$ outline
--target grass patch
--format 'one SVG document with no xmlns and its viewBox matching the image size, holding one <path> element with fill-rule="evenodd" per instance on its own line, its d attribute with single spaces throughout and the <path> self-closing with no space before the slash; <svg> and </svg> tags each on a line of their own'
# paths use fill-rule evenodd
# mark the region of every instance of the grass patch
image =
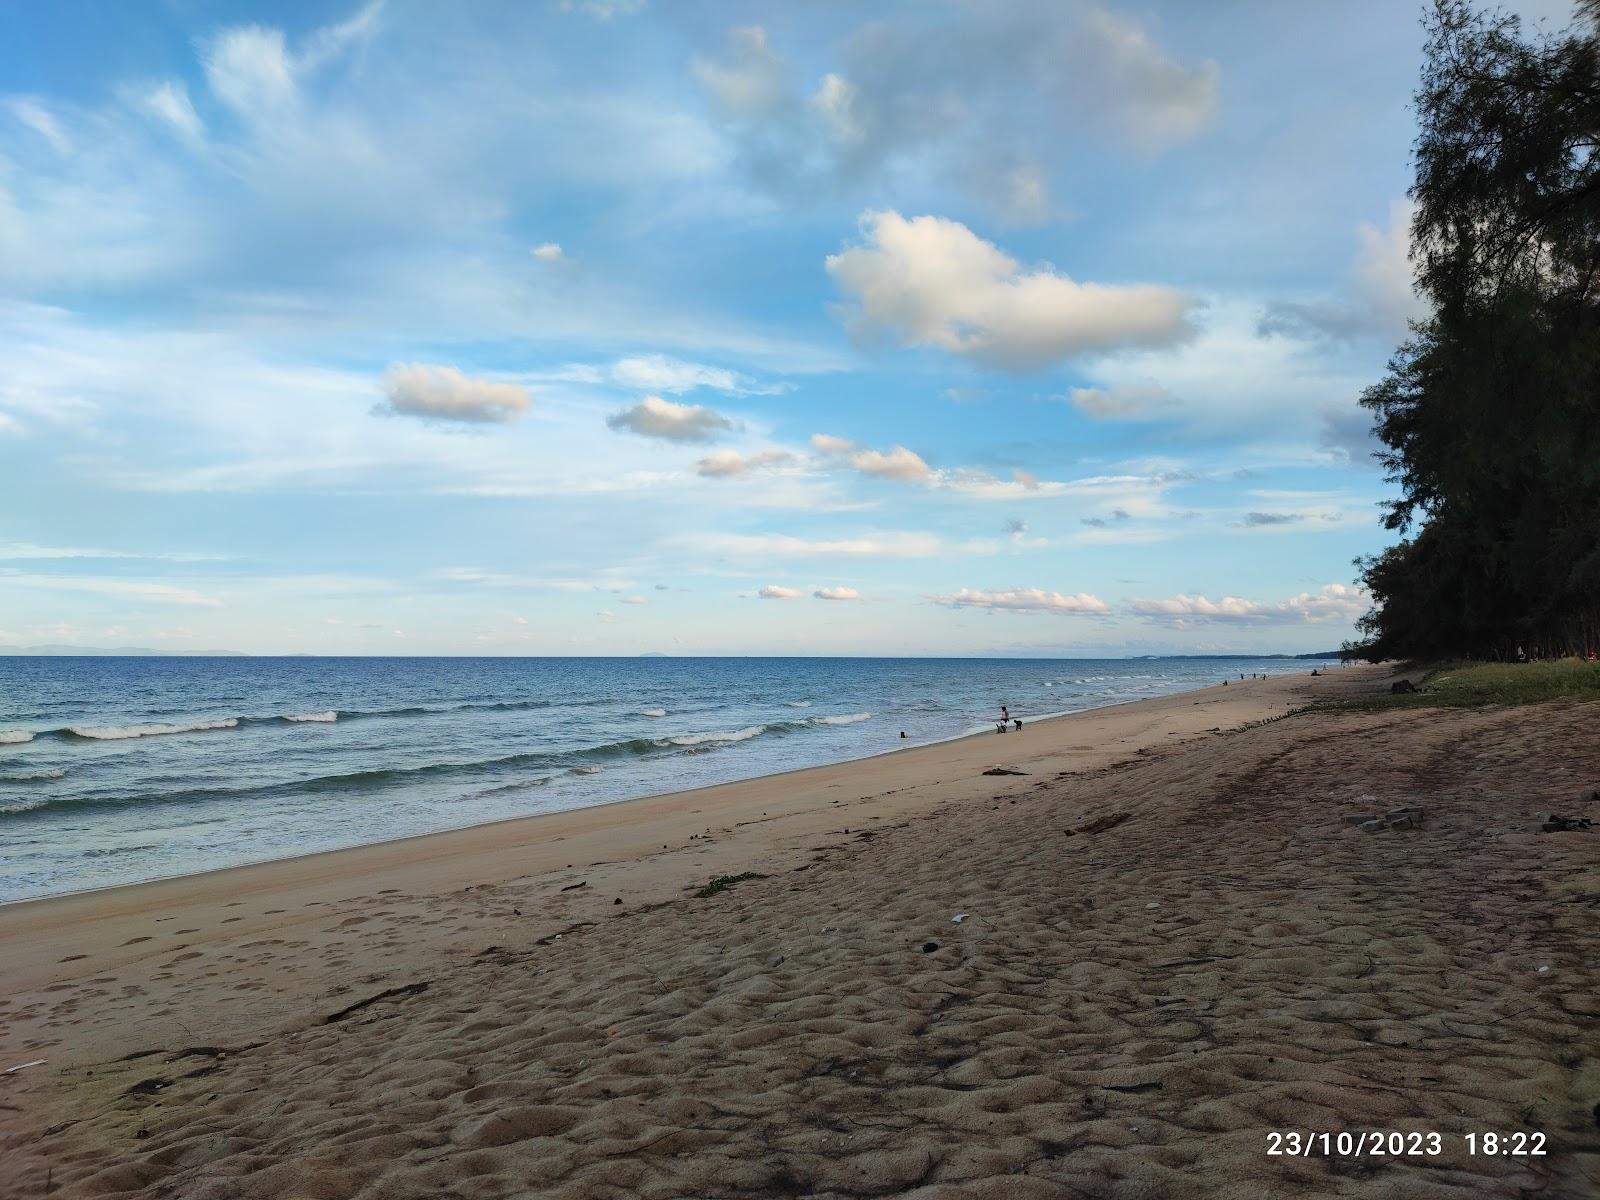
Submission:
<svg viewBox="0 0 1600 1200">
<path fill-rule="evenodd" d="M 1316 708 L 1349 709 L 1368 711 L 1416 707 L 1480 707 L 1494 705 L 1518 705 L 1558 700 L 1579 701 L 1600 701 L 1600 664 L 1575 658 L 1564 659 L 1520 664 L 1457 661 L 1436 664 L 1420 682 L 1418 694 L 1380 695 L 1330 703 Z"/>
<path fill-rule="evenodd" d="M 745 872 L 737 875 L 721 875 L 713 877 L 706 886 L 698 890 L 694 895 L 698 898 L 707 898 L 715 895 L 743 881 L 765 878 L 767 876 L 753 872 Z"/>
</svg>

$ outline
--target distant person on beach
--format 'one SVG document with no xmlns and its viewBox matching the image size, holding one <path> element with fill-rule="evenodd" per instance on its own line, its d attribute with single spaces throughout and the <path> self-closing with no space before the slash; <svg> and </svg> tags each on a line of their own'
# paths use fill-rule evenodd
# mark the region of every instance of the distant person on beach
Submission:
<svg viewBox="0 0 1600 1200">
<path fill-rule="evenodd" d="M 1003 733 L 1007 731 L 1007 726 L 1011 720 L 1007 704 L 1002 704 L 1000 711 L 1000 720 L 997 725 L 997 731 Z"/>
</svg>

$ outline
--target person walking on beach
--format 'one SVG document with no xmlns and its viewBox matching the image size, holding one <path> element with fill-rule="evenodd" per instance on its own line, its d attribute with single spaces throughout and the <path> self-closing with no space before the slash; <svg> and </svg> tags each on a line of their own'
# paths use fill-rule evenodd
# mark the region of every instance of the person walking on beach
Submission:
<svg viewBox="0 0 1600 1200">
<path fill-rule="evenodd" d="M 1007 705 L 1002 704 L 1000 710 L 1000 720 L 997 728 L 999 732 L 1005 732 L 1010 722 L 1010 717 Z"/>
</svg>

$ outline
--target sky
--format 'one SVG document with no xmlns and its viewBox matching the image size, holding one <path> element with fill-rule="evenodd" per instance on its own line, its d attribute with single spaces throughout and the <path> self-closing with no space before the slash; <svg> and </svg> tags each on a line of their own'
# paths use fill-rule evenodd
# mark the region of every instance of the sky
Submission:
<svg viewBox="0 0 1600 1200">
<path fill-rule="evenodd" d="M 1367 606 L 1352 560 L 1391 544 L 1378 507 L 1389 496 L 1358 401 L 1420 312 L 1405 251 L 1421 8 L 1389 0 L 1323 5 L 926 0 L 896 4 L 569 0 L 441 5 L 419 0 L 260 4 L 183 0 L 121 5 L 62 0 L 0 8 L 0 646 L 57 643 L 324 654 L 1100 655 L 1319 651 L 1338 647 Z M 1525 16 L 1563 24 L 1563 0 L 1529 0 Z"/>
</svg>

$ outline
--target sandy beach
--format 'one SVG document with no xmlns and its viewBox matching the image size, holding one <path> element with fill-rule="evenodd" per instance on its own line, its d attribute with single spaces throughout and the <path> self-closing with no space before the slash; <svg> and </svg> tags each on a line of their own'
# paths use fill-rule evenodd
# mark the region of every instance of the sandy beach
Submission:
<svg viewBox="0 0 1600 1200">
<path fill-rule="evenodd" d="M 1111 1197 L 1576 1197 L 1600 1195 L 1600 884 L 1592 832 L 1540 833 L 1543 813 L 1600 816 L 1578 798 L 1600 785 L 1592 706 L 1284 714 L 1311 701 L 1381 690 L 1387 670 L 1354 668 L 1219 686 L 825 768 L 350 850 L 0 908 L 0 1094 L 0 1196 L 201 1197 Z M 1438 1132 L 1440 1153 L 1269 1155 L 1269 1133 Z M 1542 1157 L 1469 1154 L 1465 1134 L 1543 1133 Z M 1422 828 L 1366 833 L 1345 819 L 1409 804 L 1424 808 Z M 714 876 L 756 875 L 703 897 Z"/>
</svg>

